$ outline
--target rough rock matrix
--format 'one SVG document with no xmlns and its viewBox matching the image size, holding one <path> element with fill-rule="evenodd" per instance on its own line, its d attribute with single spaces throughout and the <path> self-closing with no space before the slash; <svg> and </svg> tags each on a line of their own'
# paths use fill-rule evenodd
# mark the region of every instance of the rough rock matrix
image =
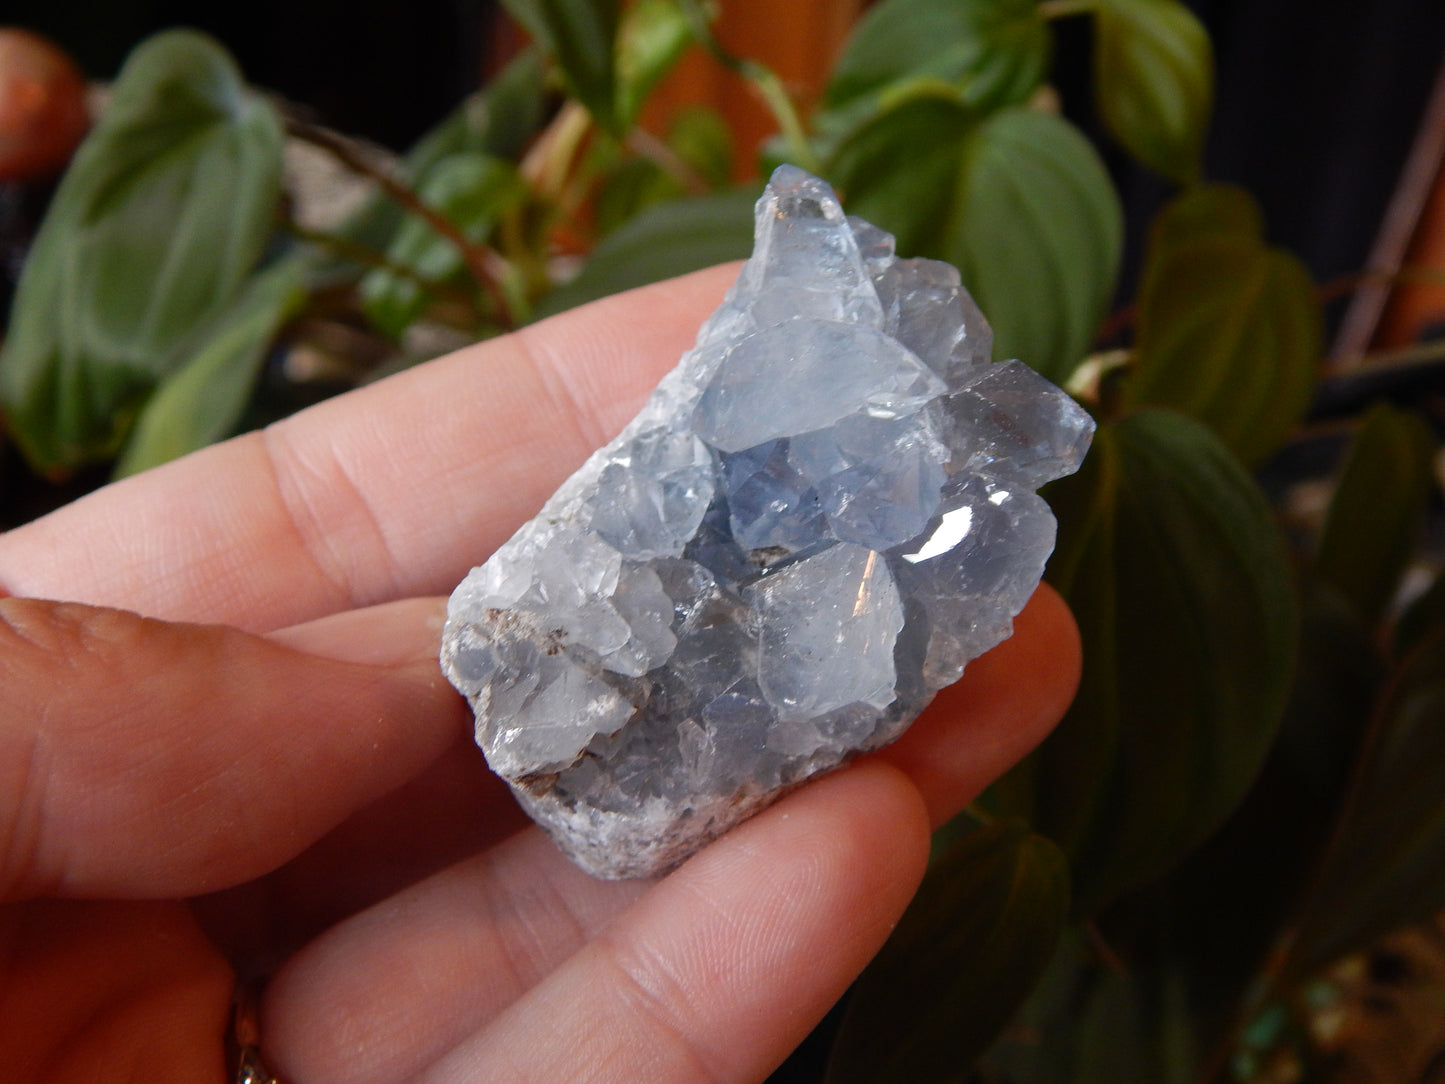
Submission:
<svg viewBox="0 0 1445 1084">
<path fill-rule="evenodd" d="M 473 703 L 480 747 L 530 813 L 583 869 L 610 878 L 659 874 L 799 782 L 897 738 L 940 688 L 958 679 L 966 663 L 1002 640 L 1037 584 L 1054 540 L 1054 518 L 1034 489 L 1077 468 L 1092 436 L 1093 422 L 1070 398 L 1017 360 L 990 364 L 991 330 L 949 264 L 895 257 L 890 235 L 844 212 L 826 183 L 788 165 L 776 171 L 757 205 L 755 250 L 726 299 L 632 423 L 567 481 L 538 513 L 452 594 L 441 656 L 449 678 Z"/>
</svg>

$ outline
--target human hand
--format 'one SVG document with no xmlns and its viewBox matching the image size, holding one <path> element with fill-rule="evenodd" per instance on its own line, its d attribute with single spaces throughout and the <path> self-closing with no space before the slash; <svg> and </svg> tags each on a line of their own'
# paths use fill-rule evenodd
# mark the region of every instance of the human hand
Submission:
<svg viewBox="0 0 1445 1084">
<path fill-rule="evenodd" d="M 1034 745 L 1062 713 L 1078 679 L 1078 638 L 1062 601 L 1044 587 L 1016 622 L 1015 636 L 974 663 L 898 743 L 795 792 L 656 882 L 598 882 L 574 869 L 520 813 L 471 743 L 469 713 L 437 669 L 442 595 L 525 520 L 592 449 L 620 429 L 718 301 L 734 270 L 717 269 L 621 296 L 451 356 L 105 490 L 0 538 L 0 586 L 17 598 L 0 601 L 0 900 L 0 1052 L 16 1080 L 228 1080 L 222 1049 L 234 979 L 270 974 L 259 1019 L 267 1063 L 287 1081 L 760 1080 L 803 1038 L 886 938 L 923 873 L 929 833 Z"/>
</svg>

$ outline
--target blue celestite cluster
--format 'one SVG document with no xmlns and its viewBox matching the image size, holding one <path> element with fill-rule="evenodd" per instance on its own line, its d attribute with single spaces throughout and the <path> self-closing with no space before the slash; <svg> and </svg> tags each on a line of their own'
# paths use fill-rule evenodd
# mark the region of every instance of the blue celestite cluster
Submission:
<svg viewBox="0 0 1445 1084">
<path fill-rule="evenodd" d="M 445 671 L 475 709 L 479 745 L 527 810 L 584 869 L 603 877 L 661 873 L 795 784 L 897 738 L 938 689 L 959 678 L 967 662 L 1004 639 L 1038 582 L 1054 540 L 1054 518 L 1034 489 L 1077 468 L 1093 435 L 1093 421 L 1068 396 L 1018 361 L 990 363 L 991 331 L 951 266 L 926 259 L 896 259 L 890 235 L 843 212 L 830 187 L 795 167 L 782 166 L 757 204 L 755 250 L 724 302 L 632 423 L 567 481 L 536 516 L 455 590 L 441 652 Z"/>
</svg>

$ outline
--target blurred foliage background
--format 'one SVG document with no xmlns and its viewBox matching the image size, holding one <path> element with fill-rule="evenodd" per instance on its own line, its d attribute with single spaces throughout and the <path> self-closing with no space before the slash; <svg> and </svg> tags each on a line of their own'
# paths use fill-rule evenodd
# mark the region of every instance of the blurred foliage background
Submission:
<svg viewBox="0 0 1445 1084">
<path fill-rule="evenodd" d="M 1085 639 L 1085 675 L 1076 705 L 1044 746 L 938 837 L 932 870 L 913 907 L 879 957 L 778 1080 L 1217 1081 L 1436 1079 L 1445 1069 L 1438 1043 L 1395 1044 L 1393 1077 L 1364 1066 L 1340 1039 L 1378 1004 L 1391 959 L 1415 968 L 1445 897 L 1445 547 L 1440 494 L 1445 349 L 1401 317 L 1401 296 L 1445 283 L 1429 244 L 1433 192 L 1444 230 L 1445 81 L 1438 83 L 1445 9 L 1419 0 L 1364 5 L 1153 0 L 918 0 L 780 5 L 663 0 L 515 0 L 395 6 L 373 3 L 188 11 L 161 4 L 68 5 L 21 19 L 65 42 L 91 76 L 114 79 L 92 104 L 96 121 L 71 157 L 15 170 L 0 191 L 0 221 L 14 288 L 0 353 L 3 524 L 15 524 L 83 491 L 443 352 L 614 291 L 747 253 L 759 171 L 789 159 L 835 183 L 850 210 L 897 234 L 901 253 L 951 260 L 995 326 L 998 358 L 1018 356 L 1070 390 L 1101 423 L 1084 470 L 1046 490 L 1061 527 L 1048 578 L 1070 599 Z M 49 102 L 85 90 L 77 70 L 49 57 Z M 209 30 L 148 33 L 179 20 Z"/>
</svg>

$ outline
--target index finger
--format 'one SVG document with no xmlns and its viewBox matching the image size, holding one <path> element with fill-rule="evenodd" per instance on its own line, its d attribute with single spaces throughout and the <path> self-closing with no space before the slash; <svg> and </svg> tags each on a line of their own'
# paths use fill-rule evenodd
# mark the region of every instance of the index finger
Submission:
<svg viewBox="0 0 1445 1084">
<path fill-rule="evenodd" d="M 44 518 L 0 537 L 0 588 L 10 593 L 124 608 L 172 620 L 222 622 L 257 631 L 285 627 L 340 610 L 415 595 L 445 593 L 510 535 L 593 450 L 620 430 L 664 372 L 691 346 L 700 325 L 737 273 L 735 267 L 716 268 L 609 298 L 321 404 L 265 430 L 240 437 L 96 492 Z"/>
</svg>

